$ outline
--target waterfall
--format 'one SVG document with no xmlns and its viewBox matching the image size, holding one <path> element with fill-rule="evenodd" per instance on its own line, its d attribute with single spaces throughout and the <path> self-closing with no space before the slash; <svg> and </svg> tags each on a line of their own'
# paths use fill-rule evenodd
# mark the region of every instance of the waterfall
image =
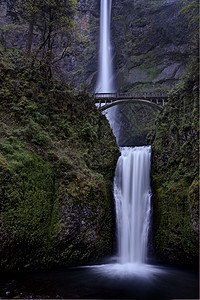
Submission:
<svg viewBox="0 0 200 300">
<path fill-rule="evenodd" d="M 114 192 L 116 211 L 117 234 L 118 244 L 118 251 L 117 262 L 95 266 L 92 267 L 96 273 L 109 277 L 121 278 L 135 281 L 138 278 L 147 280 L 151 280 L 155 276 L 159 274 L 163 274 L 166 272 L 161 268 L 147 263 L 147 253 L 148 235 L 150 219 L 151 194 L 150 181 L 151 153 L 151 146 L 144 146 L 140 147 L 120 147 L 121 155 L 118 160 L 115 173 L 114 184 Z"/>
<path fill-rule="evenodd" d="M 134 263 L 144 264 L 146 260 L 149 222 L 150 212 L 150 197 L 151 193 L 150 186 L 150 163 L 151 147 L 135 147 L 137 148 L 123 147 L 125 148 L 120 148 L 121 154 L 117 164 L 114 182 L 114 193 L 116 206 L 118 241 L 119 259 L 119 264 Z M 99 63 L 99 68 L 98 79 L 96 88 L 96 92 L 109 93 L 114 91 L 114 87 L 112 63 L 112 52 L 110 38 L 110 24 L 112 0 L 101 0 L 100 27 L 100 40 Z M 108 119 L 115 135 L 117 137 L 119 130 L 119 125 L 116 118 L 116 107 L 112 107 L 106 112 L 106 116 Z"/>
<path fill-rule="evenodd" d="M 114 82 L 113 65 L 112 61 L 113 59 L 112 52 L 110 28 L 111 18 L 112 0 L 101 0 L 100 23 L 100 40 L 99 55 L 99 59 L 98 78 L 95 90 L 96 93 L 110 93 L 115 92 Z M 116 112 L 116 107 L 112 107 L 104 112 L 109 122 L 115 136 L 118 140 L 119 132 L 118 120 Z"/>
<path fill-rule="evenodd" d="M 110 24 L 111 14 L 112 0 L 101 0 L 100 26 L 100 40 L 99 61 L 99 68 L 98 79 L 96 88 L 96 92 L 103 92 L 107 93 L 115 91 L 114 90 L 113 76 L 112 59 L 112 50 L 110 38 Z"/>
<path fill-rule="evenodd" d="M 147 250 L 148 234 L 150 215 L 150 200 L 151 196 L 150 181 L 150 170 L 151 146 L 143 147 L 137 147 L 133 148 L 129 147 L 120 148 L 121 154 L 118 160 L 114 182 L 114 193 L 116 204 L 117 228 L 118 241 L 119 259 L 119 263 L 123 264 L 126 263 L 145 263 L 147 256 Z"/>
</svg>

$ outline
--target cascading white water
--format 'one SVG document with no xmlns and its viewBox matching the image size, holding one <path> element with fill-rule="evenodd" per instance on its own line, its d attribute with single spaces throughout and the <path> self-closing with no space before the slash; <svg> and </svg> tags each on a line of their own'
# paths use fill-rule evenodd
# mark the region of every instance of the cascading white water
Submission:
<svg viewBox="0 0 200 300">
<path fill-rule="evenodd" d="M 126 147 L 121 149 L 121 156 L 118 161 L 116 169 L 114 195 L 115 193 L 118 235 L 118 243 L 120 259 L 119 263 L 144 263 L 146 256 L 147 240 L 149 223 L 150 207 L 150 147 L 144 147 L 130 148 Z M 110 39 L 110 24 L 112 0 L 101 0 L 100 27 L 100 40 L 99 63 L 99 68 L 98 79 L 96 88 L 96 92 L 109 93 L 114 91 L 112 60 L 112 51 Z M 106 114 L 114 133 L 117 139 L 118 126 L 116 126 L 117 122 L 115 120 L 115 108 L 110 108 Z"/>
<path fill-rule="evenodd" d="M 99 68 L 98 79 L 96 88 L 96 92 L 102 93 L 109 93 L 114 91 L 113 75 L 112 60 L 112 50 L 110 38 L 110 24 L 111 14 L 112 0 L 101 0 L 100 26 L 100 40 L 99 61 Z"/>
<path fill-rule="evenodd" d="M 100 23 L 100 39 L 99 56 L 99 60 L 98 77 L 96 86 L 95 91 L 97 93 L 110 93 L 115 92 L 114 82 L 113 65 L 112 60 L 113 62 L 110 28 L 111 18 L 112 0 L 101 0 Z M 117 139 L 119 132 L 118 120 L 116 116 L 116 107 L 112 107 L 104 112 Z"/>
<path fill-rule="evenodd" d="M 121 154 L 118 160 L 114 183 L 114 193 L 116 204 L 117 225 L 119 254 L 119 263 L 125 264 L 126 263 L 145 263 L 147 254 L 147 248 L 148 234 L 150 215 L 150 201 L 151 197 L 150 180 L 150 170 L 151 146 L 137 147 L 133 148 L 129 147 L 120 148 Z"/>
<path fill-rule="evenodd" d="M 117 263 L 104 264 L 100 265 L 90 266 L 96 273 L 102 273 L 106 276 L 129 277 L 140 277 L 149 279 L 154 275 L 162 272 L 158 267 L 146 264 L 148 234 L 150 214 L 150 200 L 151 196 L 150 181 L 150 168 L 151 146 L 146 147 L 138 147 L 132 148 L 128 147 L 120 148 L 121 154 L 117 164 L 114 182 L 114 193 L 116 205 L 118 239 L 119 259 Z M 95 92 L 100 93 L 110 93 L 114 92 L 114 85 L 112 65 L 112 54 L 110 38 L 110 21 L 112 0 L 101 0 L 100 42 L 99 61 L 99 68 L 98 79 Z M 117 140 L 118 139 L 119 125 L 116 114 L 116 107 L 111 107 L 106 112 L 106 116 Z"/>
<path fill-rule="evenodd" d="M 154 276 L 165 272 L 162 268 L 152 265 L 147 264 L 147 252 L 148 236 L 150 217 L 151 198 L 150 177 L 151 153 L 151 146 L 145 146 L 141 147 L 126 147 L 120 148 L 121 154 L 117 163 L 114 181 L 114 194 L 116 206 L 117 235 L 118 239 L 118 246 L 119 254 L 117 263 L 105 264 L 91 267 L 98 273 L 102 273 L 106 276 L 111 277 L 131 278 L 136 277 L 144 278 L 150 280 Z"/>
</svg>

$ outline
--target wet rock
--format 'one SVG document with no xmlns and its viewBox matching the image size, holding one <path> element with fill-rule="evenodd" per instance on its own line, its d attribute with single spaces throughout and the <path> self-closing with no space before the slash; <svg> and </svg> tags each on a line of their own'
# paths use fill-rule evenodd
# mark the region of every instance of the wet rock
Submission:
<svg viewBox="0 0 200 300">
<path fill-rule="evenodd" d="M 134 68 L 130 70 L 129 69 L 127 81 L 128 83 L 132 83 L 140 81 L 144 82 L 148 81 L 146 82 L 150 81 L 150 78 L 149 77 L 144 70 L 142 70 L 139 68 Z"/>
<path fill-rule="evenodd" d="M 157 81 L 163 80 L 178 79 L 179 79 L 182 74 L 183 70 L 184 70 L 184 66 L 180 63 L 174 63 L 169 66 L 165 68 L 164 69 L 159 75 L 155 80 L 154 78 L 155 83 Z"/>
</svg>

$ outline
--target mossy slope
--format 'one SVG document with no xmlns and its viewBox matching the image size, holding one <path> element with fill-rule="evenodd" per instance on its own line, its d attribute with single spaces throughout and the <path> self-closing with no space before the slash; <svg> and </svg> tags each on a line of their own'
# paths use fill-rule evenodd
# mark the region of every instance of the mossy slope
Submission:
<svg viewBox="0 0 200 300">
<path fill-rule="evenodd" d="M 34 69 L 30 67 L 28 62 L 24 60 L 18 52 L 13 50 L 2 56 L 2 62 L 0 66 L 0 84 L 2 88 L 0 94 L 1 101 L 0 110 L 0 207 L 1 211 L 0 224 L 0 262 L 1 270 L 17 270 L 27 268 L 45 268 L 60 265 L 73 265 L 95 260 L 111 252 L 112 248 L 113 216 L 112 182 L 118 150 L 115 140 L 107 120 L 96 108 L 88 94 L 77 92 L 62 84 L 47 81 L 41 69 Z"/>
<path fill-rule="evenodd" d="M 198 91 L 197 64 L 196 62 L 187 69 L 186 74 L 181 82 L 172 90 L 168 104 L 159 116 L 156 123 L 155 133 L 148 139 L 152 145 L 152 183 L 154 194 L 154 239 L 156 254 L 166 262 L 172 262 L 180 264 L 197 265 L 198 257 L 198 194 L 198 137 L 199 133 L 198 122 Z"/>
</svg>

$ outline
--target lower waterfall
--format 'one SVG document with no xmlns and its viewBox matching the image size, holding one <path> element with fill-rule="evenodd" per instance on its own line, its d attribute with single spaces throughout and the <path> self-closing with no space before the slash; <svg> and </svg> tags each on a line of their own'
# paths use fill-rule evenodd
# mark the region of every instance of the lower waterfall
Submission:
<svg viewBox="0 0 200 300">
<path fill-rule="evenodd" d="M 142 146 L 140 147 L 121 147 L 120 149 L 121 155 L 118 160 L 115 173 L 114 184 L 114 193 L 116 212 L 116 225 L 117 233 L 118 255 L 113 258 L 113 263 L 98 265 L 95 267 L 96 271 L 110 277 L 116 276 L 122 278 L 130 278 L 133 276 L 149 279 L 156 274 L 163 273 L 162 269 L 156 266 L 147 263 L 147 254 L 148 236 L 150 223 L 151 201 L 150 173 L 151 163 L 151 146 Z"/>
<path fill-rule="evenodd" d="M 151 148 L 150 146 L 145 147 L 133 147 L 135 148 L 128 147 L 120 148 L 121 154 L 118 160 L 114 182 L 114 194 L 116 206 L 117 232 L 119 257 L 119 263 L 123 264 L 126 263 L 145 263 L 147 256 L 147 247 L 149 226 L 150 214 L 150 202 L 151 198 L 150 177 L 150 170 Z"/>
</svg>

